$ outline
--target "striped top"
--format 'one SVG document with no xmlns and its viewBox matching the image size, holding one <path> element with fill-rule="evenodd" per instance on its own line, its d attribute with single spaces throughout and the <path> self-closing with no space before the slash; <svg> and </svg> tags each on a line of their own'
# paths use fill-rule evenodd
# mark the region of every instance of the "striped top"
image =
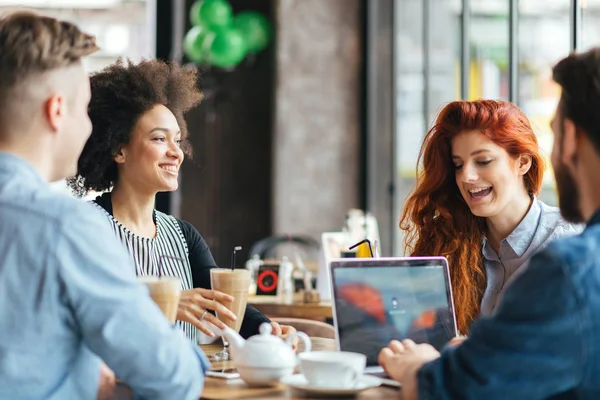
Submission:
<svg viewBox="0 0 600 400">
<path fill-rule="evenodd" d="M 189 248 L 176 218 L 155 210 L 153 215 L 156 226 L 156 236 L 152 238 L 141 237 L 130 231 L 125 227 L 100 205 L 95 202 L 91 202 L 108 216 L 116 236 L 126 247 L 134 260 L 136 268 L 136 275 L 141 276 L 151 275 L 158 276 L 178 276 L 181 280 L 181 290 L 189 290 L 194 287 L 189 259 Z M 197 328 L 188 322 L 176 321 L 177 325 L 193 343 L 197 343 Z"/>
</svg>

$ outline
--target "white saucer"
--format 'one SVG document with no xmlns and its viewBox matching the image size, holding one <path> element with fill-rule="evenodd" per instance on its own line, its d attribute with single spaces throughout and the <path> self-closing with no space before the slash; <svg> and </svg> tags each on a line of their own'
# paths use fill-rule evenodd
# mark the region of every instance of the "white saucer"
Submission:
<svg viewBox="0 0 600 400">
<path fill-rule="evenodd" d="M 381 384 L 381 379 L 371 376 L 362 376 L 357 384 L 354 388 L 327 388 L 310 386 L 303 374 L 287 375 L 281 379 L 281 383 L 285 384 L 297 390 L 298 390 L 313 394 L 329 396 L 339 396 L 356 394 L 364 390 L 380 386 Z"/>
</svg>

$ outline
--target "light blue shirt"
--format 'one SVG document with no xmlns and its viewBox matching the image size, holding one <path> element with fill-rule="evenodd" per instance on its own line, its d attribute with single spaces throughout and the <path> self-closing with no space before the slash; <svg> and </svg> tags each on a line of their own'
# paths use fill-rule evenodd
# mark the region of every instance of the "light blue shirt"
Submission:
<svg viewBox="0 0 600 400">
<path fill-rule="evenodd" d="M 524 218 L 510 235 L 501 241 L 498 254 L 485 238 L 483 247 L 484 265 L 487 277 L 487 286 L 481 303 L 481 314 L 486 315 L 492 313 L 495 309 L 504 291 L 508 285 L 527 265 L 533 254 L 541 250 L 552 240 L 564 236 L 569 236 L 582 232 L 584 227 L 567 223 L 561 216 L 559 208 L 548 206 L 536 198 L 534 198 L 531 206 Z"/>
<path fill-rule="evenodd" d="M 171 326 L 159 309 L 151 300 L 145 287 L 137 283 L 130 257 L 115 237 L 104 217 L 90 204 L 53 191 L 32 166 L 22 159 L 0 151 L 0 398 L 13 400 L 28 399 L 97 399 L 100 358 L 133 390 L 136 397 L 158 399 L 198 399 L 204 384 L 204 371 L 208 363 L 202 353 L 186 339 L 178 329 Z"/>
</svg>

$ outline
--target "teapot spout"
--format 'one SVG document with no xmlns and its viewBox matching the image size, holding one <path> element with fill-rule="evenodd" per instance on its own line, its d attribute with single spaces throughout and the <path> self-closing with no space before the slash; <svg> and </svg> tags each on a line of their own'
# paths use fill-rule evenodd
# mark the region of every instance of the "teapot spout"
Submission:
<svg viewBox="0 0 600 400">
<path fill-rule="evenodd" d="M 245 344 L 245 340 L 239 333 L 232 329 L 227 327 L 222 330 L 222 335 L 229 344 L 233 354 L 237 353 L 237 352 L 243 348 Z"/>
<path fill-rule="evenodd" d="M 234 330 L 226 326 L 225 329 L 221 329 L 218 327 L 210 323 L 206 324 L 213 333 L 217 336 L 222 336 L 229 344 L 230 348 L 232 352 L 232 358 L 235 358 L 235 354 L 244 347 L 245 343 L 245 339 Z"/>
</svg>

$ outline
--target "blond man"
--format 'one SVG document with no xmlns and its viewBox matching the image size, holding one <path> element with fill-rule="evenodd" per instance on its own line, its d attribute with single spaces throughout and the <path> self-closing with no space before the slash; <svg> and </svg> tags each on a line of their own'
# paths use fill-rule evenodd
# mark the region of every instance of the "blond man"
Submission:
<svg viewBox="0 0 600 400">
<path fill-rule="evenodd" d="M 0 399 L 94 399 L 109 396 L 113 378 L 111 370 L 131 387 L 136 397 L 159 399 L 198 399 L 203 386 L 203 372 L 207 365 L 204 356 L 169 323 L 149 297 L 147 291 L 136 281 L 128 254 L 116 240 L 104 218 L 89 204 L 52 191 L 48 183 L 75 175 L 78 158 L 91 132 L 87 109 L 90 98 L 89 80 L 80 60 L 98 49 L 94 39 L 69 23 L 25 12 L 0 16 L 0 387 Z"/>
</svg>

